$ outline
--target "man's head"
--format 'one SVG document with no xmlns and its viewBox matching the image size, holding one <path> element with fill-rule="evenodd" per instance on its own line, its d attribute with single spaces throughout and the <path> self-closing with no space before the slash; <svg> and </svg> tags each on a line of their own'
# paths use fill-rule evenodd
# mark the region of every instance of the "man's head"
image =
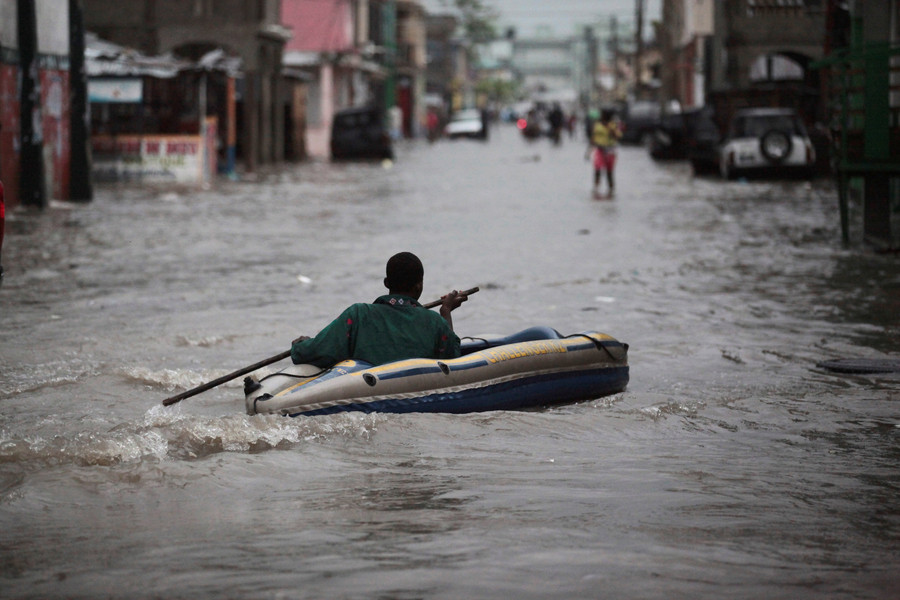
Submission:
<svg viewBox="0 0 900 600">
<path fill-rule="evenodd" d="M 386 276 L 383 283 L 391 293 L 397 293 L 410 296 L 416 299 L 420 297 L 423 288 L 424 268 L 419 258 L 410 252 L 401 252 L 391 257 L 388 261 L 386 267 Z"/>
</svg>

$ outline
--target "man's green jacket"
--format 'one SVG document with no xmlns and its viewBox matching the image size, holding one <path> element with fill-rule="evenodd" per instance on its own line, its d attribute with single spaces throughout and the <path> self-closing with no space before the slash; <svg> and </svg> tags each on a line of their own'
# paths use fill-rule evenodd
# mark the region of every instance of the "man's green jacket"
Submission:
<svg viewBox="0 0 900 600">
<path fill-rule="evenodd" d="M 386 295 L 378 298 L 373 304 L 357 303 L 352 305 L 313 338 L 292 344 L 291 357 L 294 364 L 311 364 L 324 368 L 330 367 L 339 362 L 351 358 L 377 365 L 410 358 L 454 358 L 460 356 L 460 340 L 447 323 L 439 314 L 423 307 L 413 298 L 401 295 Z"/>
</svg>

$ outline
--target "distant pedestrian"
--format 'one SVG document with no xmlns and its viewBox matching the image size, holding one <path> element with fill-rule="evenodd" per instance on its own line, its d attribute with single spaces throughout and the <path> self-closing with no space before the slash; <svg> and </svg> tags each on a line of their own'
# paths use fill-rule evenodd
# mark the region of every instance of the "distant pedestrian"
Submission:
<svg viewBox="0 0 900 600">
<path fill-rule="evenodd" d="M 439 119 L 436 110 L 430 109 L 427 114 L 426 120 L 427 136 L 429 142 L 435 141 L 439 136 Z"/>
<path fill-rule="evenodd" d="M 390 135 L 392 139 L 399 140 L 403 134 L 403 116 L 402 109 L 398 106 L 395 105 L 388 109 L 388 113 L 390 128 Z"/>
<path fill-rule="evenodd" d="M 609 196 L 613 195 L 615 189 L 614 172 L 616 160 L 616 152 L 619 140 L 622 136 L 621 128 L 614 118 L 611 110 L 606 109 L 601 112 L 599 120 L 595 121 L 591 128 L 589 151 L 593 147 L 593 165 L 594 169 L 593 188 L 595 194 L 599 194 L 600 184 L 603 171 L 607 173 L 608 191 Z"/>
<path fill-rule="evenodd" d="M 584 121 L 584 130 L 586 138 L 589 145 L 592 135 L 592 131 L 594 123 L 599 119 L 599 112 L 594 109 L 590 109 L 585 116 Z"/>
<path fill-rule="evenodd" d="M 563 111 L 559 103 L 555 102 L 548 116 L 548 120 L 551 128 L 551 138 L 555 144 L 559 144 L 561 140 L 561 131 L 564 125 L 565 120 Z"/>
</svg>

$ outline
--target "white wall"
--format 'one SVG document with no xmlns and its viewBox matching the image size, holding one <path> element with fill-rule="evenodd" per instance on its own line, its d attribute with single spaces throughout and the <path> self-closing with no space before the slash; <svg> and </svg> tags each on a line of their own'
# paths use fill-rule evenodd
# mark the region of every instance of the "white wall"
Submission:
<svg viewBox="0 0 900 600">
<path fill-rule="evenodd" d="M 61 0 L 36 0 L 35 4 L 37 20 L 38 53 L 45 54 L 68 56 L 69 52 L 69 10 L 68 3 Z"/>
<path fill-rule="evenodd" d="M 18 48 L 17 31 L 17 0 L 0 0 L 0 46 L 8 48 Z"/>
<path fill-rule="evenodd" d="M 35 6 L 37 21 L 38 53 L 67 56 L 69 52 L 69 14 L 68 3 L 61 0 L 36 0 Z M 6 48 L 18 48 L 18 21 L 17 0 L 0 0 L 0 45 Z"/>
</svg>

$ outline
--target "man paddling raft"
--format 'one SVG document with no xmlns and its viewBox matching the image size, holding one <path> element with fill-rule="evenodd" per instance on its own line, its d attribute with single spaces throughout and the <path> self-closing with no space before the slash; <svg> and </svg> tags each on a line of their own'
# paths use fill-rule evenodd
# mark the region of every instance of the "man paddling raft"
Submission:
<svg viewBox="0 0 900 600">
<path fill-rule="evenodd" d="M 400 252 L 387 261 L 384 283 L 389 293 L 378 298 L 372 303 L 354 303 L 314 337 L 302 336 L 293 341 L 290 354 L 293 364 L 311 364 L 325 369 L 345 359 L 356 359 L 370 363 L 374 366 L 410 358 L 452 359 L 460 356 L 460 340 L 453 330 L 451 312 L 468 299 L 467 293 L 454 290 L 441 298 L 439 315 L 422 306 L 418 301 L 423 291 L 424 269 L 420 259 L 410 252 Z"/>
<path fill-rule="evenodd" d="M 352 305 L 313 338 L 302 336 L 292 342 L 291 349 L 164 400 L 163 405 L 168 406 L 290 356 L 294 364 L 312 364 L 326 369 L 348 358 L 359 359 L 377 365 L 410 358 L 455 358 L 460 356 L 460 340 L 453 330 L 451 312 L 467 300 L 469 295 L 478 291 L 477 287 L 461 292 L 454 290 L 440 299 L 422 306 L 418 301 L 423 289 L 424 269 L 420 260 L 413 253 L 401 252 L 388 260 L 384 282 L 390 293 L 376 299 L 373 304 L 359 303 Z M 440 306 L 439 315 L 427 309 Z M 245 386 L 254 382 L 249 377 L 245 379 Z"/>
</svg>

